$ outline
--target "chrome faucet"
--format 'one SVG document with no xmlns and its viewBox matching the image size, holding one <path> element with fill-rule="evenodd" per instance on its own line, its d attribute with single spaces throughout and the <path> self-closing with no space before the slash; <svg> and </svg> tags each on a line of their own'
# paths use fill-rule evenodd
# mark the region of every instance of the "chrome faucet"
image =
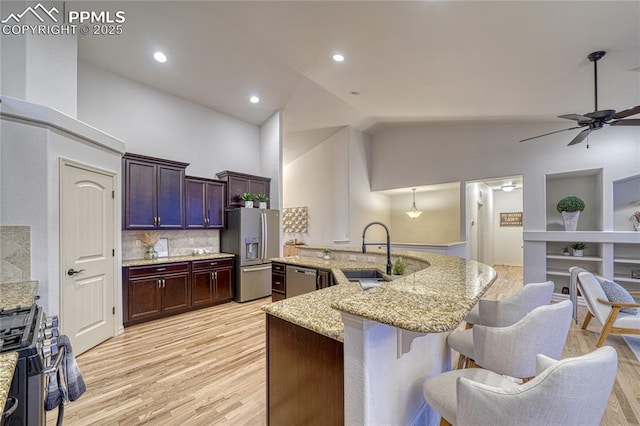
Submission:
<svg viewBox="0 0 640 426">
<path fill-rule="evenodd" d="M 385 229 L 386 233 L 386 240 L 387 258 L 386 273 L 391 276 L 392 268 L 390 253 L 390 234 L 388 228 L 381 222 L 375 221 L 366 225 L 363 231 L 362 238 L 362 253 L 366 253 L 366 245 L 378 245 L 383 243 L 366 243 L 365 238 L 366 232 L 369 227 L 376 224 L 381 226 Z"/>
</svg>

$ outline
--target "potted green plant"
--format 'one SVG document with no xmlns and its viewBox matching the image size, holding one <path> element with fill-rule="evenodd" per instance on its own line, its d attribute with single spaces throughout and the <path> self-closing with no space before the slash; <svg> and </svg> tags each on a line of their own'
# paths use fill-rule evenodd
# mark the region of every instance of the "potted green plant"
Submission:
<svg viewBox="0 0 640 426">
<path fill-rule="evenodd" d="M 573 250 L 573 256 L 579 257 L 583 257 L 583 252 L 587 247 L 585 243 L 580 242 L 576 242 L 571 245 L 571 247 Z"/>
<path fill-rule="evenodd" d="M 635 211 L 631 217 L 631 218 L 634 223 L 633 222 L 634 230 L 636 231 L 640 231 L 640 211 Z"/>
<path fill-rule="evenodd" d="M 322 249 L 323 257 L 325 260 L 329 260 L 330 258 L 330 250 L 328 249 Z"/>
<path fill-rule="evenodd" d="M 392 275 L 402 275 L 406 274 L 406 270 L 407 264 L 403 261 L 402 257 L 399 257 L 394 263 L 392 269 Z"/>
<path fill-rule="evenodd" d="M 585 204 L 583 200 L 576 196 L 567 196 L 559 201 L 556 207 L 558 212 L 562 213 L 565 229 L 567 231 L 576 231 L 580 212 L 584 210 Z"/>
<path fill-rule="evenodd" d="M 568 246 L 564 246 L 566 247 L 563 247 L 562 252 L 563 250 L 563 255 L 565 256 L 569 256 L 570 254 L 570 250 Z"/>
<path fill-rule="evenodd" d="M 246 209 L 247 208 L 253 208 L 253 202 L 255 198 L 254 195 L 248 192 L 246 192 L 242 194 L 241 199 L 244 200 Z"/>
<path fill-rule="evenodd" d="M 267 201 L 270 199 L 264 194 L 257 194 L 255 197 L 255 198 L 259 203 L 259 208 L 262 209 L 266 209 L 267 207 Z"/>
</svg>

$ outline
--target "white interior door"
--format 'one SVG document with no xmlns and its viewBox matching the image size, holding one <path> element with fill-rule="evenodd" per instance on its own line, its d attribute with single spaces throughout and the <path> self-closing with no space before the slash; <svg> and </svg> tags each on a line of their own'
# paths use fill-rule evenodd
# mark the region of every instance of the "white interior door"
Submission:
<svg viewBox="0 0 640 426">
<path fill-rule="evenodd" d="M 98 344 L 114 335 L 114 300 L 115 280 L 114 271 L 115 259 L 114 255 L 115 241 L 114 227 L 115 219 L 114 198 L 115 176 L 84 166 L 62 160 L 60 171 L 60 207 L 61 227 L 60 231 L 61 251 L 61 316 L 60 321 L 62 332 L 70 338 L 75 353 L 79 354 Z"/>
</svg>

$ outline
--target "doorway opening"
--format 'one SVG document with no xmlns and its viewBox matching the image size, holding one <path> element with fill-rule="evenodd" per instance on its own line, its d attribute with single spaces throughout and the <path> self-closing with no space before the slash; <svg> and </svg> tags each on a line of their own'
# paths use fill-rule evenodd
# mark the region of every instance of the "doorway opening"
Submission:
<svg viewBox="0 0 640 426">
<path fill-rule="evenodd" d="M 469 258 L 490 265 L 523 266 L 523 180 L 522 176 L 518 175 L 471 181 L 466 182 L 466 230 L 469 247 Z"/>
</svg>

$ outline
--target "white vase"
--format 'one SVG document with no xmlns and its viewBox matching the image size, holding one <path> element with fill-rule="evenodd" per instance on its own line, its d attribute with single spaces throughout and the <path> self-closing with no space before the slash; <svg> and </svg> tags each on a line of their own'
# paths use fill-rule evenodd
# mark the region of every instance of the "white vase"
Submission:
<svg viewBox="0 0 640 426">
<path fill-rule="evenodd" d="M 259 202 L 259 208 L 262 209 L 266 209 L 267 207 L 267 202 Z"/>
<path fill-rule="evenodd" d="M 245 208 L 253 208 L 253 201 L 245 201 Z"/>
<path fill-rule="evenodd" d="M 576 231 L 579 217 L 580 213 L 580 211 L 572 212 L 564 212 L 563 210 L 562 215 L 563 219 L 565 228 L 565 231 Z"/>
<path fill-rule="evenodd" d="M 583 257 L 583 250 L 578 250 L 574 249 L 573 252 L 573 256 L 576 257 Z"/>
</svg>

